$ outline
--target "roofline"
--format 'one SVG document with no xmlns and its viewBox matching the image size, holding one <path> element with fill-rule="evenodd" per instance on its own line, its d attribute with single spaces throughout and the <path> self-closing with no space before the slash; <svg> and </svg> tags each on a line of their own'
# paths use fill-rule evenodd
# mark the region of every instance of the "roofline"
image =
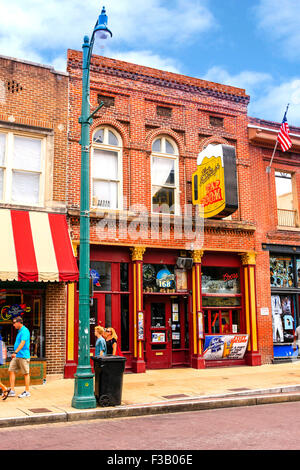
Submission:
<svg viewBox="0 0 300 470">
<path fill-rule="evenodd" d="M 0 55 L 0 59 L 9 60 L 36 67 L 48 69 L 51 72 L 56 74 L 65 76 L 69 76 L 69 73 L 67 72 L 58 71 L 52 66 L 47 65 L 29 61 L 8 56 Z"/>
</svg>

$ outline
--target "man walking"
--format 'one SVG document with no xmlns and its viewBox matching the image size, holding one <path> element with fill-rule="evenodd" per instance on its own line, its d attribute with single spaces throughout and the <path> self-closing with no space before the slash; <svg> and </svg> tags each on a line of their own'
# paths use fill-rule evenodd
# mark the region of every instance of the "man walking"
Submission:
<svg viewBox="0 0 300 470">
<path fill-rule="evenodd" d="M 21 371 L 24 376 L 25 382 L 25 391 L 21 393 L 18 397 L 21 398 L 30 397 L 29 387 L 30 381 L 30 373 L 29 369 L 30 357 L 30 333 L 28 329 L 23 325 L 23 321 L 22 317 L 17 317 L 13 319 L 13 325 L 18 331 L 14 346 L 14 352 L 12 355 L 12 359 L 9 368 L 10 387 L 11 389 L 8 396 L 16 396 L 14 388 L 15 386 L 15 378 L 16 372 Z"/>
</svg>

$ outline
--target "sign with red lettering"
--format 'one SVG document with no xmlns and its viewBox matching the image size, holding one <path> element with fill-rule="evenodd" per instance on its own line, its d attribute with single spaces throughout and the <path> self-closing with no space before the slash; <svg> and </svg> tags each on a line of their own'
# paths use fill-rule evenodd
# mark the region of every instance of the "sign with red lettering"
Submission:
<svg viewBox="0 0 300 470">
<path fill-rule="evenodd" d="M 235 147 L 227 145 L 213 145 L 209 144 L 199 155 L 197 161 L 197 170 L 192 176 L 193 204 L 201 206 L 203 210 L 203 218 L 215 217 L 222 218 L 234 213 L 238 208 L 237 182 L 236 167 L 236 162 Z"/>
<path fill-rule="evenodd" d="M 236 359 L 242 359 L 245 355 L 248 343 L 248 334 L 234 334 L 232 335 L 206 335 L 205 339 L 203 356 L 205 360 Z"/>
</svg>

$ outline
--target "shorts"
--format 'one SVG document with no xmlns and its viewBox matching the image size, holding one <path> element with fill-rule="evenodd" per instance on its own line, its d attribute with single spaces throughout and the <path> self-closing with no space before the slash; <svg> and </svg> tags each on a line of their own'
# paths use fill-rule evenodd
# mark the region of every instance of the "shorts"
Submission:
<svg viewBox="0 0 300 470">
<path fill-rule="evenodd" d="M 21 373 L 25 375 L 30 373 L 29 365 L 30 363 L 30 359 L 16 357 L 11 360 L 10 365 L 8 370 L 16 373 L 20 371 Z"/>
</svg>

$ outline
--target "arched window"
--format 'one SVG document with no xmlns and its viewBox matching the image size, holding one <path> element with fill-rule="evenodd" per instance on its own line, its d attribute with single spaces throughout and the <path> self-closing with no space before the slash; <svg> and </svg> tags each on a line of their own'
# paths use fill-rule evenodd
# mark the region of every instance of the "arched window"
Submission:
<svg viewBox="0 0 300 470">
<path fill-rule="evenodd" d="M 120 136 L 114 129 L 107 127 L 101 127 L 96 130 L 93 135 L 92 150 L 91 180 L 92 186 L 92 206 L 103 209 L 120 209 L 122 206 L 122 141 Z"/>
<path fill-rule="evenodd" d="M 175 214 L 179 214 L 179 182 L 178 159 L 178 149 L 174 141 L 170 138 L 166 136 L 160 136 L 154 140 L 152 145 L 151 166 L 152 201 L 152 212 L 157 212 Z"/>
</svg>

